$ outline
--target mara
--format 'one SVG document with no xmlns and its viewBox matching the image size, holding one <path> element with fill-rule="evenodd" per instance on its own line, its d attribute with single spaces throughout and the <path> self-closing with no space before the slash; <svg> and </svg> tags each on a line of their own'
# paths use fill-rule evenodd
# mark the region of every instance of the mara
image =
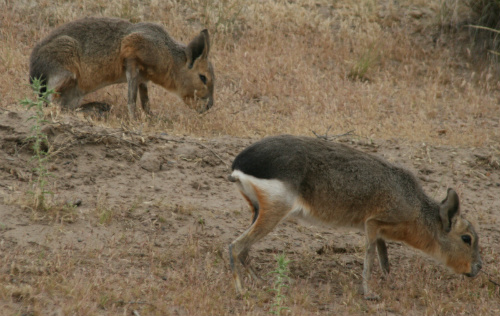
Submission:
<svg viewBox="0 0 500 316">
<path fill-rule="evenodd" d="M 236 288 L 243 293 L 239 269 L 243 266 L 252 278 L 259 278 L 249 264 L 249 250 L 251 246 L 271 232 L 277 224 L 288 216 L 295 216 L 313 222 L 320 222 L 333 227 L 350 227 L 364 231 L 366 238 L 366 251 L 362 275 L 362 287 L 366 299 L 378 299 L 377 295 L 369 290 L 369 282 L 375 255 L 377 251 L 381 269 L 389 274 L 389 262 L 385 240 L 401 241 L 435 258 L 456 272 L 472 277 L 480 271 L 482 264 L 478 246 L 478 236 L 472 224 L 460 215 L 459 198 L 454 189 L 448 189 L 446 198 L 441 202 L 435 201 L 425 194 L 415 177 L 409 171 L 393 165 L 382 159 L 344 145 L 313 138 L 284 135 L 263 139 L 246 148 L 235 158 L 229 180 L 235 182 L 253 212 L 253 220 L 251 226 L 229 246 L 230 261 Z"/>
<path fill-rule="evenodd" d="M 86 94 L 109 85 L 128 82 L 128 106 L 129 114 L 132 119 L 136 118 L 136 101 L 138 93 L 144 112 L 150 113 L 147 82 L 151 81 L 178 95 L 191 107 L 200 112 L 206 111 L 213 105 L 214 71 L 208 57 L 210 46 L 208 31 L 204 30 L 187 45 L 174 41 L 161 25 L 146 22 L 134 24 L 125 20 L 114 18 L 106 18 L 88 17 L 62 25 L 54 30 L 46 37 L 36 44 L 30 56 L 30 82 L 37 77 L 49 89 L 54 89 L 55 93 L 54 100 L 66 109 L 75 109 Z"/>
</svg>

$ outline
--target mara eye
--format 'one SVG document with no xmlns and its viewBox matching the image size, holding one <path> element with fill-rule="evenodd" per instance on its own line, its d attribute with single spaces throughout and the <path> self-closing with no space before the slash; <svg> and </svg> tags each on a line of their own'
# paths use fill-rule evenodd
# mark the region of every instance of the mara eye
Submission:
<svg viewBox="0 0 500 316">
<path fill-rule="evenodd" d="M 471 245 L 471 236 L 467 235 L 462 235 L 461 238 L 463 241 L 463 242 L 468 244 Z"/>
<path fill-rule="evenodd" d="M 202 84 L 205 84 L 206 86 L 207 80 L 206 76 L 200 74 L 199 76 L 200 80 L 204 83 Z"/>
</svg>

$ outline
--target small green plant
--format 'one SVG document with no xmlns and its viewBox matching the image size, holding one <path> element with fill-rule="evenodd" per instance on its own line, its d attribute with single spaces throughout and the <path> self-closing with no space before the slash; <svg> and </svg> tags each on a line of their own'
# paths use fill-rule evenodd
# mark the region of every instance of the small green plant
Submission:
<svg viewBox="0 0 500 316">
<path fill-rule="evenodd" d="M 198 224 L 203 227 L 205 226 L 205 222 L 204 218 L 200 217 L 198 219 Z"/>
<path fill-rule="evenodd" d="M 99 303 L 98 305 L 100 308 L 105 310 L 108 303 L 109 303 L 110 299 L 108 295 L 106 294 L 101 294 L 99 298 Z"/>
<path fill-rule="evenodd" d="M 288 288 L 287 281 L 288 283 L 289 278 L 288 276 L 289 270 L 288 266 L 291 260 L 287 260 L 285 254 L 283 253 L 277 256 L 276 255 L 277 265 L 277 269 L 269 273 L 275 275 L 274 286 L 270 291 L 275 293 L 275 296 L 269 312 L 276 315 L 281 315 L 281 311 L 288 309 L 287 307 L 283 306 L 286 299 L 286 297 L 283 292 L 284 288 Z"/>
<path fill-rule="evenodd" d="M 367 75 L 368 71 L 378 63 L 380 59 L 380 56 L 378 50 L 372 44 L 360 57 L 358 61 L 352 67 L 348 76 L 352 80 L 359 80 L 364 81 L 368 80 Z"/>
<path fill-rule="evenodd" d="M 42 125 L 46 122 L 43 110 L 44 105 L 50 102 L 49 97 L 56 92 L 51 89 L 46 89 L 41 80 L 37 78 L 33 78 L 31 86 L 33 92 L 36 96 L 35 100 L 27 99 L 21 100 L 21 104 L 27 108 L 27 110 L 34 110 L 34 114 L 27 119 L 33 121 L 33 124 L 31 128 L 31 136 L 27 139 L 33 143 L 32 147 L 34 154 L 32 158 L 36 163 L 34 170 L 37 176 L 36 182 L 34 185 L 34 191 L 32 192 L 34 197 L 34 209 L 43 210 L 47 208 L 46 201 L 46 194 L 53 194 L 46 189 L 47 184 L 47 180 L 50 175 L 47 165 L 49 160 L 49 147 L 48 136 L 42 131 Z"/>
<path fill-rule="evenodd" d="M 113 212 L 112 210 L 108 208 L 104 208 L 100 214 L 99 217 L 99 224 L 104 225 L 109 225 L 113 217 Z"/>
</svg>

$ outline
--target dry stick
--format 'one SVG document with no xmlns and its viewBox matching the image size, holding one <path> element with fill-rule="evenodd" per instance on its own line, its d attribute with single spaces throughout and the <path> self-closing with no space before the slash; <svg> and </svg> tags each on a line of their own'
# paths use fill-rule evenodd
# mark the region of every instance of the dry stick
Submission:
<svg viewBox="0 0 500 316">
<path fill-rule="evenodd" d="M 213 150 L 205 145 L 201 143 L 190 141 L 188 141 L 194 143 L 203 147 L 209 150 L 210 151 L 218 158 L 223 162 L 226 167 L 228 167 L 228 164 Z"/>
<path fill-rule="evenodd" d="M 343 134 L 328 136 L 327 134 L 330 129 L 331 129 L 331 125 L 327 130 L 325 134 L 326 135 L 319 135 L 314 131 L 311 132 L 318 138 L 326 140 L 331 140 L 331 139 L 340 137 L 345 136 L 353 135 L 354 131 L 354 130 L 349 131 Z"/>
<path fill-rule="evenodd" d="M 142 301 L 132 301 L 126 302 L 122 300 L 118 300 L 120 301 L 116 301 L 116 303 L 122 304 L 126 305 L 124 304 L 138 304 L 149 305 L 154 307 L 156 306 L 151 303 Z"/>
<path fill-rule="evenodd" d="M 328 140 L 328 136 L 327 135 L 330 130 L 332 127 L 332 125 L 330 125 L 327 129 L 324 136 L 317 135 L 315 131 L 312 131 L 312 132 L 316 137 L 326 140 Z"/>
<path fill-rule="evenodd" d="M 495 286 L 500 287 L 500 284 L 492 280 L 489 274 L 490 273 L 485 272 L 484 270 L 481 270 L 479 271 L 487 275 L 488 279 L 488 281 L 494 284 Z"/>
</svg>

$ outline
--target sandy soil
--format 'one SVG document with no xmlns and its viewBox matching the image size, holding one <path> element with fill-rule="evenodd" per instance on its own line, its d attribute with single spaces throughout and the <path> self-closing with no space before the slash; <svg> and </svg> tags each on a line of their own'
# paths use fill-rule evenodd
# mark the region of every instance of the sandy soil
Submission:
<svg viewBox="0 0 500 316">
<path fill-rule="evenodd" d="M 145 243 L 152 240 L 159 250 L 168 248 L 168 253 L 173 256 L 185 248 L 193 234 L 200 234 L 199 242 L 202 249 L 213 249 L 214 245 L 222 245 L 221 255 L 228 272 L 226 246 L 248 226 L 251 217 L 246 204 L 232 183 L 227 180 L 232 160 L 238 152 L 256 140 L 227 137 L 204 139 L 166 135 L 140 135 L 121 130 L 97 127 L 79 119 L 65 117 L 44 127 L 53 147 L 49 167 L 50 171 L 49 188 L 54 194 L 52 201 L 64 201 L 79 204 L 73 210 L 48 213 L 33 212 L 25 202 L 32 174 L 32 151 L 26 140 L 30 130 L 29 113 L 0 110 L 0 196 L 0 257 L 4 262 L 10 260 L 24 249 L 43 249 L 49 253 L 71 248 L 72 254 L 112 246 L 139 252 Z M 480 241 L 486 266 L 498 264 L 491 261 L 494 253 L 500 253 L 500 198 L 499 151 L 494 148 L 463 148 L 439 147 L 409 143 L 398 139 L 368 141 L 352 136 L 344 136 L 336 139 L 365 151 L 370 152 L 402 165 L 417 173 L 428 193 L 441 201 L 448 187 L 455 187 L 461 198 L 462 210 L 479 224 Z M 362 233 L 299 225 L 292 220 L 282 224 L 269 236 L 257 245 L 252 253 L 257 270 L 271 269 L 274 253 L 287 249 L 294 260 L 294 248 L 308 248 L 313 258 L 327 261 L 331 252 L 342 255 L 343 269 L 355 268 L 355 273 L 361 273 L 363 246 Z M 392 244 L 391 259 L 394 266 L 406 257 L 413 258 L 415 251 Z M 292 264 L 291 278 L 298 280 L 303 279 L 309 273 Z M 4 310 L 16 310 L 22 302 L 4 302 Z M 108 220 L 101 217 L 107 209 L 112 214 Z M 331 279 L 331 285 L 341 291 L 341 286 Z M 227 272 L 224 282 L 232 282 Z M 320 272 L 315 278 L 323 278 Z M 139 255 L 137 265 L 141 266 Z M 307 280 L 314 283 L 314 277 Z"/>
</svg>

